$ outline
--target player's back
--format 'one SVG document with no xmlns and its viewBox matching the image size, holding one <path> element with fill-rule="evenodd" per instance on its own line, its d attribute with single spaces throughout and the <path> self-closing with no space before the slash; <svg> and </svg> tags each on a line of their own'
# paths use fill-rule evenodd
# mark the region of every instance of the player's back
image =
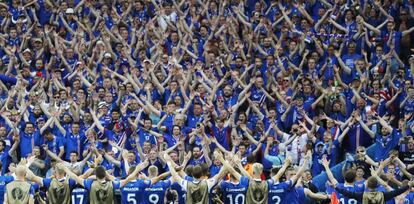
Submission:
<svg viewBox="0 0 414 204">
<path fill-rule="evenodd" d="M 337 195 L 338 199 L 341 204 L 358 204 L 361 202 L 359 202 L 355 199 L 346 197 L 339 193 L 337 193 Z M 361 188 L 357 187 L 354 185 L 349 185 L 342 183 L 340 183 L 336 186 L 339 188 L 346 189 L 347 191 L 356 192 L 361 192 Z"/>
<path fill-rule="evenodd" d="M 293 187 L 295 186 L 288 188 L 285 194 L 285 202 L 281 202 L 283 203 L 290 204 L 301 204 L 305 202 L 306 202 L 306 196 L 305 196 L 303 187 Z"/>
<path fill-rule="evenodd" d="M 10 176 L 0 176 L 0 203 L 3 203 L 4 201 L 4 195 L 6 191 L 6 185 L 10 182 L 14 180 L 14 177 Z"/>
<path fill-rule="evenodd" d="M 167 189 L 169 188 L 171 184 L 170 180 L 166 180 L 164 181 L 160 181 L 145 188 L 144 189 L 144 195 L 141 203 L 144 204 L 153 204 L 164 203 L 165 194 Z"/>
<path fill-rule="evenodd" d="M 411 192 L 407 194 L 404 200 L 404 204 L 414 204 L 414 192 Z"/>
<path fill-rule="evenodd" d="M 121 189 L 121 203 L 124 204 L 134 204 L 141 203 L 142 197 L 143 197 L 142 194 L 144 191 L 144 189 L 150 186 L 150 181 L 140 180 L 133 180 L 127 184 L 122 188 Z"/>
<path fill-rule="evenodd" d="M 288 203 L 286 198 L 287 192 L 292 185 L 292 184 L 291 180 L 288 181 L 275 183 L 272 178 L 267 181 L 268 183 L 268 203 Z"/>
<path fill-rule="evenodd" d="M 229 181 L 223 181 L 221 184 L 221 189 L 223 193 L 224 201 L 225 204 L 238 204 L 245 203 L 246 197 L 246 193 L 248 189 L 249 183 L 249 179 L 246 177 L 241 177 L 240 181 L 238 183 L 234 183 Z"/>
<path fill-rule="evenodd" d="M 79 186 L 80 187 L 75 187 L 72 191 L 71 196 L 72 204 L 85 204 L 89 203 L 88 191 L 85 189 Z"/>
</svg>

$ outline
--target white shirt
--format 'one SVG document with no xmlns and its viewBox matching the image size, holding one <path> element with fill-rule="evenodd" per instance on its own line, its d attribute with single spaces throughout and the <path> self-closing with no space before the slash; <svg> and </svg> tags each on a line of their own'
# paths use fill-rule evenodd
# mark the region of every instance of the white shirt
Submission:
<svg viewBox="0 0 414 204">
<path fill-rule="evenodd" d="M 292 164 L 294 164 L 298 165 L 302 163 L 305 154 L 303 151 L 304 148 L 307 143 L 308 139 L 308 138 L 307 134 L 303 134 L 295 138 L 292 142 L 292 143 L 287 146 L 287 153 L 291 156 L 292 160 Z M 291 135 L 286 133 L 284 134 L 283 135 L 283 142 L 288 141 L 291 136 Z"/>
</svg>

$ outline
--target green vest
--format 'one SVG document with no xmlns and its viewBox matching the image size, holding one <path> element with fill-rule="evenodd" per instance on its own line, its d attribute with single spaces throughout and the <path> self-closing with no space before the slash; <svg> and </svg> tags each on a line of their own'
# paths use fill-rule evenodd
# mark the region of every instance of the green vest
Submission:
<svg viewBox="0 0 414 204">
<path fill-rule="evenodd" d="M 204 180 L 202 180 L 197 183 L 192 182 L 188 181 L 187 183 L 187 187 L 186 204 L 208 204 L 208 186 L 206 181 Z"/>
<path fill-rule="evenodd" d="M 364 192 L 363 197 L 362 204 L 385 204 L 384 194 L 381 192 Z"/>
<path fill-rule="evenodd" d="M 113 187 L 112 182 L 102 182 L 94 180 L 91 186 L 90 193 L 90 204 L 113 204 L 114 202 L 114 191 Z"/>
<path fill-rule="evenodd" d="M 60 182 L 58 179 L 54 178 L 52 180 L 49 187 L 48 192 L 48 199 L 49 203 L 66 204 L 71 204 L 71 190 L 69 186 L 69 178 L 67 177 L 64 181 Z"/>
<path fill-rule="evenodd" d="M 12 204 L 27 204 L 29 201 L 30 196 L 30 192 L 31 184 L 25 181 L 14 181 L 6 185 L 6 189 L 7 197 L 8 202 Z"/>
<path fill-rule="evenodd" d="M 248 190 L 246 196 L 246 204 L 267 204 L 268 202 L 268 185 L 266 181 L 264 181 L 252 180 L 254 179 L 250 180 Z"/>
</svg>

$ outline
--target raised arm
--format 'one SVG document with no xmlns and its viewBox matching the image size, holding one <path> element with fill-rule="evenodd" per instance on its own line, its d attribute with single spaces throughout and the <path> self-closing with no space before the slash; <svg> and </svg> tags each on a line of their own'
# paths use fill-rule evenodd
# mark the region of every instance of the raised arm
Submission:
<svg viewBox="0 0 414 204">
<path fill-rule="evenodd" d="M 284 160 L 284 164 L 283 165 L 279 170 L 276 175 L 271 178 L 276 182 L 279 182 L 280 178 L 282 177 L 284 173 L 291 163 L 291 159 L 288 157 Z"/>
<path fill-rule="evenodd" d="M 84 187 L 84 179 L 82 177 L 78 176 L 70 170 L 64 165 L 62 164 L 64 163 L 56 163 L 57 167 L 63 169 L 69 177 L 76 181 L 78 184 Z"/>
<path fill-rule="evenodd" d="M 149 165 L 149 164 L 148 160 L 145 160 L 145 161 L 136 166 L 133 172 L 129 175 L 128 175 L 126 179 L 122 180 L 121 179 L 120 186 L 122 187 L 124 186 L 129 182 L 135 178 L 136 178 L 136 175 L 145 168 Z"/>
<path fill-rule="evenodd" d="M 324 167 L 329 180 L 335 187 L 338 182 L 333 175 L 331 171 L 329 166 L 329 162 L 326 158 L 325 156 L 323 159 L 322 157 L 322 164 Z"/>
<path fill-rule="evenodd" d="M 375 133 L 371 130 L 370 129 L 366 124 L 362 121 L 360 116 L 358 116 L 355 118 L 363 128 L 365 131 L 365 133 L 366 131 L 373 140 L 375 137 Z"/>
</svg>

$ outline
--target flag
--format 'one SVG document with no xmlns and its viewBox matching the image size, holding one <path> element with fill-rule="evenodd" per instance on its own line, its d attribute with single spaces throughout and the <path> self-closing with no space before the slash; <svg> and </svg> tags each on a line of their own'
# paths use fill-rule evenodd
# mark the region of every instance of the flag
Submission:
<svg viewBox="0 0 414 204">
<path fill-rule="evenodd" d="M 332 192 L 331 196 L 331 200 L 330 204 L 339 204 L 339 200 L 337 198 L 336 192 Z"/>
</svg>

